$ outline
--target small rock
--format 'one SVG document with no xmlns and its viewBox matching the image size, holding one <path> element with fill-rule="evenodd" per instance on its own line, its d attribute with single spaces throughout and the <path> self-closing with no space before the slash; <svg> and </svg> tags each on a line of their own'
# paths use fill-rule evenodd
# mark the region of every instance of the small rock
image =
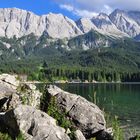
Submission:
<svg viewBox="0 0 140 140">
<path fill-rule="evenodd" d="M 75 132 L 75 136 L 76 140 L 86 140 L 83 134 L 80 130 L 76 130 Z"/>
</svg>

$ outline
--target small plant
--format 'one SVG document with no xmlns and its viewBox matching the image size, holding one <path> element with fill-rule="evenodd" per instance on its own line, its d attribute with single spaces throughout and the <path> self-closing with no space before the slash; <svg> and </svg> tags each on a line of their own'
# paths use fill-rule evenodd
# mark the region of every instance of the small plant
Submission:
<svg viewBox="0 0 140 140">
<path fill-rule="evenodd" d="M 55 119 L 57 120 L 57 124 L 62 127 L 66 130 L 70 129 L 71 133 L 70 132 L 69 137 L 73 140 L 75 140 L 75 133 L 74 135 L 75 129 L 72 121 L 70 121 L 67 117 L 67 112 L 63 111 L 65 112 L 63 114 L 62 112 L 57 106 L 56 99 L 55 97 L 51 97 L 48 107 L 47 111 L 48 115 L 49 115 Z"/>
<path fill-rule="evenodd" d="M 47 111 L 48 115 L 49 115 L 56 119 L 59 126 L 60 126 L 66 129 L 67 130 L 69 128 L 71 128 L 72 124 L 73 123 L 69 122 L 71 121 L 66 118 L 67 114 L 66 112 L 62 113 L 58 108 L 57 106 L 55 97 L 51 97 L 50 103 L 49 103 Z"/>
<path fill-rule="evenodd" d="M 25 140 L 24 135 L 20 132 L 16 139 L 11 138 L 11 136 L 7 133 L 1 133 L 0 131 L 0 140 Z"/>
<path fill-rule="evenodd" d="M 17 89 L 18 92 L 26 93 L 26 92 L 28 88 L 29 87 L 25 84 L 21 85 L 19 85 Z"/>
<path fill-rule="evenodd" d="M 123 140 L 124 138 L 122 129 L 120 128 L 120 124 L 118 120 L 118 118 L 116 115 L 112 123 L 113 130 L 113 134 L 114 140 Z"/>
<path fill-rule="evenodd" d="M 6 133 L 1 133 L 0 131 L 0 140 L 12 140 L 12 138 Z"/>
<path fill-rule="evenodd" d="M 24 136 L 22 132 L 20 132 L 16 139 L 17 140 L 25 140 Z"/>
<path fill-rule="evenodd" d="M 140 140 L 140 136 L 137 136 L 136 140 Z"/>
</svg>

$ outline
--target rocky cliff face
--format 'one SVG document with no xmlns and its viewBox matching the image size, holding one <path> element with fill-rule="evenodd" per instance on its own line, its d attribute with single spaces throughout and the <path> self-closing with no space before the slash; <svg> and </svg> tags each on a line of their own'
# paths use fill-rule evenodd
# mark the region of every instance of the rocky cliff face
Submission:
<svg viewBox="0 0 140 140">
<path fill-rule="evenodd" d="M 119 37 L 124 36 L 128 36 L 126 34 L 122 32 L 118 29 L 117 28 L 112 22 L 109 18 L 110 17 L 106 14 L 102 13 L 100 13 L 97 17 L 93 18 L 92 21 L 96 26 L 97 27 L 102 31 L 103 31 L 104 34 L 113 35 L 118 37 L 121 36 Z"/>
<path fill-rule="evenodd" d="M 34 13 L 19 9 L 13 8 L 7 8 L 3 9 L 0 9 L 0 36 L 5 36 L 9 38 L 14 36 L 19 37 L 27 35 L 33 33 L 37 36 L 41 36 L 44 32 L 48 35 L 54 38 L 59 38 L 70 37 L 81 34 L 81 32 L 76 25 L 75 22 L 68 18 L 60 14 L 53 14 L 51 13 L 47 15 L 39 16 L 35 15 Z"/>
<path fill-rule="evenodd" d="M 134 37 L 138 35 L 139 33 L 140 35 L 140 26 L 137 21 L 139 21 L 139 17 L 137 20 L 138 15 L 140 16 L 139 14 L 135 16 L 134 14 L 120 10 L 116 9 L 118 10 L 116 10 L 112 13 L 111 13 L 109 17 L 111 18 L 109 19 L 113 22 L 111 23 L 114 23 L 119 30 L 128 34 L 129 36 Z"/>
<path fill-rule="evenodd" d="M 31 34 L 32 33 L 37 36 L 41 36 L 44 33 L 50 37 L 55 38 L 69 38 L 77 36 L 88 32 L 92 29 L 106 35 L 109 35 L 117 37 L 124 37 L 128 36 L 133 37 L 137 36 L 140 32 L 140 13 L 138 12 L 125 12 L 120 10 L 116 10 L 112 13 L 109 16 L 103 13 L 101 13 L 96 17 L 89 19 L 83 18 L 75 22 L 67 17 L 66 17 L 61 14 L 56 14 L 50 13 L 46 15 L 38 16 L 31 12 L 15 8 L 3 8 L 5 9 L 0 9 L 0 36 L 2 37 L 6 37 L 10 38 L 14 36 L 19 37 L 20 37 Z"/>
</svg>

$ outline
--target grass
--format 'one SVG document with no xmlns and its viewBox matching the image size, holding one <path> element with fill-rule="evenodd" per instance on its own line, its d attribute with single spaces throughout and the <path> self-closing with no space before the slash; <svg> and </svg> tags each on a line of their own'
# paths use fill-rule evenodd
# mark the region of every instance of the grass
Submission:
<svg viewBox="0 0 140 140">
<path fill-rule="evenodd" d="M 114 140 L 123 140 L 124 138 L 123 130 L 120 128 L 120 121 L 119 123 L 118 118 L 119 117 L 115 116 L 113 121 L 112 121 L 113 135 Z"/>
</svg>

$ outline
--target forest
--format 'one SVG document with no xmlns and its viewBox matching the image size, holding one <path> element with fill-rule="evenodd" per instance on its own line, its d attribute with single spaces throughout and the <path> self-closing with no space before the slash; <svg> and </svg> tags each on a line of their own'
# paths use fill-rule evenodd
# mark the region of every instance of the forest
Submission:
<svg viewBox="0 0 140 140">
<path fill-rule="evenodd" d="M 45 81 L 52 82 L 60 80 L 68 80 L 66 81 L 78 80 L 82 82 L 86 81 L 91 82 L 95 81 L 100 82 L 140 82 L 140 42 L 137 42 L 131 39 L 127 39 L 116 41 L 109 39 L 111 41 L 111 45 L 107 47 L 95 46 L 96 42 L 96 39 L 100 37 L 104 39 L 108 38 L 97 34 L 97 33 L 90 32 L 89 34 L 72 39 L 68 42 L 70 49 L 63 47 L 67 39 L 59 40 L 55 40 L 41 36 L 39 39 L 32 34 L 18 39 L 14 36 L 12 39 L 4 38 L 0 38 L 0 73 L 9 73 L 23 75 L 21 74 L 26 74 L 29 80 L 40 80 Z M 93 43 L 92 47 L 86 50 L 84 50 L 80 47 L 85 40 L 88 44 Z M 6 48 L 3 42 L 9 43 L 11 46 L 10 48 Z M 76 48 L 72 48 L 73 45 Z"/>
</svg>

